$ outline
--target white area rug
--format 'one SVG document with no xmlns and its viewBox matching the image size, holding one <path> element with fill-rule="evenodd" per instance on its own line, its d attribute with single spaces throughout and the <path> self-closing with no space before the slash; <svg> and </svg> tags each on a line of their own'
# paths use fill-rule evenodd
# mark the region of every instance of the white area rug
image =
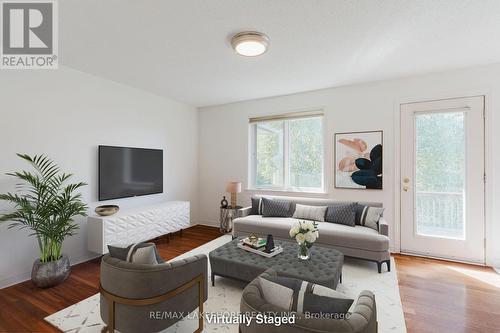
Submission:
<svg viewBox="0 0 500 333">
<path fill-rule="evenodd" d="M 372 290 L 376 296 L 379 328 L 379 332 L 406 332 L 406 329 L 397 279 L 395 261 L 391 259 L 392 271 L 378 274 L 375 264 L 366 261 L 346 258 L 343 268 L 343 283 L 338 285 L 337 290 L 356 300 L 359 293 L 363 290 Z M 99 301 L 99 293 L 45 318 L 45 320 L 64 332 L 73 333 L 100 333 L 104 325 L 100 318 Z M 238 311 L 241 294 L 244 284 L 234 280 L 216 277 L 216 286 L 212 287 L 209 280 L 209 297 L 204 309 L 206 313 L 233 313 Z M 184 254 L 174 259 L 178 259 L 196 254 L 207 254 L 214 249 L 231 240 L 231 236 L 227 235 L 218 238 L 206 244 Z M 180 333 L 193 332 L 197 326 L 197 319 L 185 319 L 164 331 L 170 333 Z M 204 332 L 223 332 L 238 333 L 238 325 L 211 324 L 206 322 Z"/>
</svg>

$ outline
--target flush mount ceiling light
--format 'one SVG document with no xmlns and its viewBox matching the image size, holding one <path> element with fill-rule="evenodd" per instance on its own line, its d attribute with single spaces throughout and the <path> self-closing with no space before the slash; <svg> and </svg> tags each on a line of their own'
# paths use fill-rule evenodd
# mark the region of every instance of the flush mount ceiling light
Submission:
<svg viewBox="0 0 500 333">
<path fill-rule="evenodd" d="M 251 31 L 244 32 L 240 32 L 232 37 L 231 42 L 233 49 L 240 55 L 249 57 L 258 56 L 262 54 L 266 51 L 269 44 L 269 38 L 264 34 L 259 32 Z"/>
</svg>

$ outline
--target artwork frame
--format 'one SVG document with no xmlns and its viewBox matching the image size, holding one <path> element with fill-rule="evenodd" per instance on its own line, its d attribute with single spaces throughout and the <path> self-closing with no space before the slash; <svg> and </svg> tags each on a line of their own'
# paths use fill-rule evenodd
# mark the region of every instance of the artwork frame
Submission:
<svg viewBox="0 0 500 333">
<path fill-rule="evenodd" d="M 342 132 L 334 133 L 334 188 L 341 189 L 383 190 L 383 130 L 372 130 L 370 131 Z"/>
</svg>

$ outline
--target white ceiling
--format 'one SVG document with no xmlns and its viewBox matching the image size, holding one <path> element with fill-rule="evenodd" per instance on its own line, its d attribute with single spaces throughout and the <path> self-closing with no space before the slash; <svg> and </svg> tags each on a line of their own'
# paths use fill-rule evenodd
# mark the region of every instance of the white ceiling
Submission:
<svg viewBox="0 0 500 333">
<path fill-rule="evenodd" d="M 500 61 L 500 0 L 361 0 L 100 0 L 60 0 L 60 43 L 61 63 L 70 67 L 146 90 L 196 106 L 205 106 L 286 94 L 354 83 L 398 77 Z M 247 29 L 265 32 L 270 37 L 270 48 L 262 57 L 247 58 L 236 55 L 230 47 L 229 40 L 234 33 Z"/>
</svg>

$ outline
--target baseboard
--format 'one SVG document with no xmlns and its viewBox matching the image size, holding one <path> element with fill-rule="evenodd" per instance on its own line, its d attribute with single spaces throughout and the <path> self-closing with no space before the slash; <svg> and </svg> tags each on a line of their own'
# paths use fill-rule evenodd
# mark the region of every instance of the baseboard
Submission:
<svg viewBox="0 0 500 333">
<path fill-rule="evenodd" d="M 200 225 L 214 227 L 219 227 L 219 222 L 209 221 L 201 221 L 193 225 Z"/>
<path fill-rule="evenodd" d="M 31 270 L 29 271 L 24 273 L 11 276 L 0 280 L 0 289 L 1 289 L 20 283 L 31 279 Z M 87 261 L 100 257 L 102 255 L 96 254 L 92 254 L 88 255 L 83 255 L 73 259 L 71 259 L 72 264 L 70 266 L 74 266 Z"/>
</svg>

